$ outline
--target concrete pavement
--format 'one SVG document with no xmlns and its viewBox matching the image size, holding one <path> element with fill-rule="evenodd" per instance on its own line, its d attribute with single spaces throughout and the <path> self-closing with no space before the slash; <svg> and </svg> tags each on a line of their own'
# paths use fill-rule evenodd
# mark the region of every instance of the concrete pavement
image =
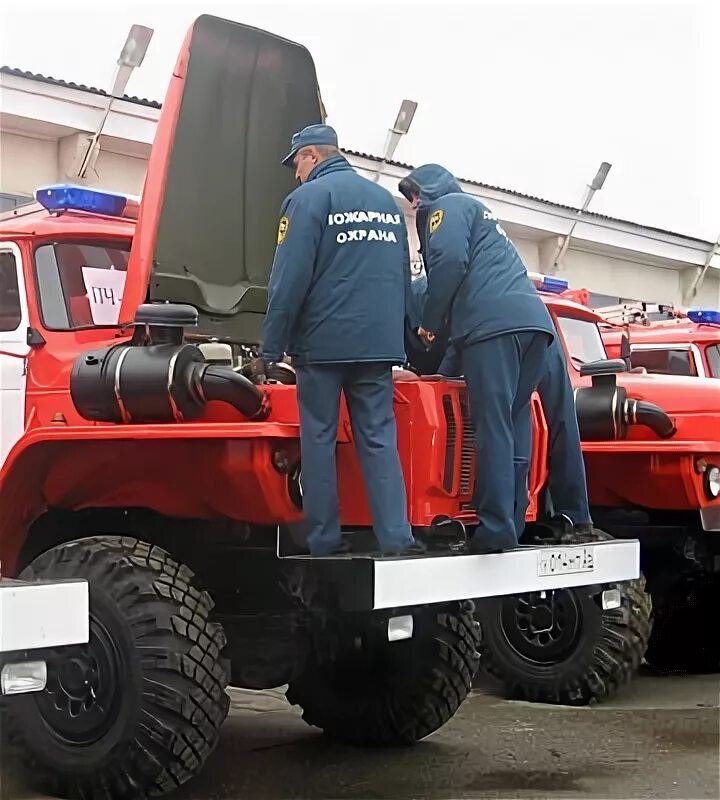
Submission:
<svg viewBox="0 0 720 800">
<path fill-rule="evenodd" d="M 178 800 L 291 800 L 309 798 L 316 800 L 443 800 L 451 798 L 618 798 L 713 798 L 720 797 L 718 764 L 720 715 L 718 676 L 642 677 L 612 702 L 595 708 L 570 708 L 504 701 L 493 694 L 492 685 L 481 686 L 446 727 L 415 747 L 390 750 L 361 750 L 335 745 L 301 721 L 298 710 L 287 707 L 282 690 L 257 693 L 233 690 L 231 714 L 225 725 L 221 742 L 201 776 L 173 796 Z M 21 777 L 6 774 L 2 797 L 14 800 L 46 800 L 43 796 L 22 789 Z"/>
</svg>

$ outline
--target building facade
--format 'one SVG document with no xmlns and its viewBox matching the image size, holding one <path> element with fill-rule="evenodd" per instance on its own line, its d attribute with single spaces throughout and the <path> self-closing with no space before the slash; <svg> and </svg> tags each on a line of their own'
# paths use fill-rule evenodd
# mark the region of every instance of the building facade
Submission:
<svg viewBox="0 0 720 800">
<path fill-rule="evenodd" d="M 594 306 L 633 301 L 720 308 L 720 253 L 715 254 L 696 294 L 689 293 L 695 278 L 712 251 L 713 243 L 592 213 L 580 216 L 568 249 L 558 267 L 554 265 L 561 244 L 577 217 L 577 209 L 470 180 L 461 180 L 463 190 L 481 199 L 496 213 L 530 270 L 566 277 L 572 287 L 590 289 Z M 159 102 L 127 97 L 113 101 L 96 152 L 83 179 L 76 177 L 92 136 L 107 111 L 109 98 L 99 90 L 4 67 L 0 69 L 0 211 L 32 199 L 36 187 L 59 182 L 78 183 L 140 195 L 161 106 Z M 398 162 L 384 162 L 375 156 L 347 151 L 346 156 L 360 173 L 388 188 L 405 208 L 413 255 L 418 251 L 413 212 L 400 197 L 396 185 L 412 168 Z"/>
</svg>

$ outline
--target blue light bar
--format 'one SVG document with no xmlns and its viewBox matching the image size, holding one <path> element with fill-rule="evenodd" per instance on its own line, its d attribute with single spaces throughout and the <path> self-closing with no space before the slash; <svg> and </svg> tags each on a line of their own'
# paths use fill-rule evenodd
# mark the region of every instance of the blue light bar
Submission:
<svg viewBox="0 0 720 800">
<path fill-rule="evenodd" d="M 687 311 L 687 317 L 692 321 L 696 323 L 700 323 L 720 325 L 720 310 L 706 309 L 693 309 Z"/>
<path fill-rule="evenodd" d="M 538 290 L 550 293 L 555 293 L 559 294 L 569 289 L 569 281 L 557 277 L 534 272 L 528 272 L 529 277 Z"/>
<path fill-rule="evenodd" d="M 569 283 L 567 280 L 551 276 L 546 275 L 543 277 L 542 286 L 543 290 L 552 293 L 561 293 L 565 291 L 569 288 Z"/>
<path fill-rule="evenodd" d="M 35 194 L 35 199 L 47 210 L 53 212 L 68 210 L 82 211 L 118 217 L 122 216 L 128 201 L 127 196 L 68 184 L 59 184 L 38 189 Z"/>
</svg>

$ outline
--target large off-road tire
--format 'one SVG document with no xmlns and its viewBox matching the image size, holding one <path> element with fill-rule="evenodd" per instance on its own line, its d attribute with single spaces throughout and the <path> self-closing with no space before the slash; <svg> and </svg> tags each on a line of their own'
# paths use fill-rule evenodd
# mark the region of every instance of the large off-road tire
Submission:
<svg viewBox="0 0 720 800">
<path fill-rule="evenodd" d="M 397 613 L 413 613 L 414 629 L 412 638 L 396 642 L 380 641 L 356 649 L 348 648 L 332 660 L 317 658 L 307 666 L 303 674 L 288 686 L 287 700 L 303 708 L 303 718 L 308 724 L 322 729 L 326 735 L 343 742 L 356 745 L 385 746 L 410 744 L 420 740 L 442 727 L 456 712 L 471 690 L 473 679 L 478 667 L 478 627 L 469 608 L 462 610 L 455 605 L 450 608 L 426 607 Z"/>
<path fill-rule="evenodd" d="M 44 692 L 19 696 L 10 706 L 12 738 L 35 775 L 55 794 L 89 799 L 128 800 L 167 793 L 196 775 L 218 741 L 218 731 L 228 712 L 228 666 L 220 656 L 226 640 L 222 628 L 208 619 L 213 604 L 208 594 L 195 588 L 192 570 L 174 561 L 164 550 L 132 538 L 95 537 L 62 544 L 38 556 L 20 575 L 23 580 L 86 578 L 90 589 L 90 643 L 48 658 L 48 685 Z"/>
<path fill-rule="evenodd" d="M 507 697 L 535 702 L 570 705 L 584 705 L 604 701 L 635 677 L 641 665 L 650 634 L 652 605 L 642 576 L 637 580 L 594 587 L 582 587 L 547 591 L 544 599 L 539 592 L 476 600 L 476 615 L 481 627 L 481 668 L 502 683 Z M 621 607 L 604 611 L 598 594 L 607 589 L 619 589 L 622 600 Z M 611 538 L 602 531 L 595 531 L 593 538 L 599 540 Z"/>
<path fill-rule="evenodd" d="M 653 595 L 654 612 L 652 633 L 645 657 L 646 662 L 651 668 L 660 672 L 709 673 L 720 671 L 720 632 L 717 621 L 717 609 L 720 596 L 720 580 L 708 578 L 695 583 L 684 582 L 664 593 Z"/>
</svg>

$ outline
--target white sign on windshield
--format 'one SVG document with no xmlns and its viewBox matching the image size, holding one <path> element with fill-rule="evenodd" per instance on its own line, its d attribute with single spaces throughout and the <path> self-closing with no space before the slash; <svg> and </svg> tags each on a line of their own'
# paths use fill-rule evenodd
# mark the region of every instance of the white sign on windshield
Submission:
<svg viewBox="0 0 720 800">
<path fill-rule="evenodd" d="M 82 272 L 92 315 L 93 323 L 97 325 L 114 325 L 118 323 L 126 276 L 126 271 L 120 270 L 82 266 Z"/>
</svg>

